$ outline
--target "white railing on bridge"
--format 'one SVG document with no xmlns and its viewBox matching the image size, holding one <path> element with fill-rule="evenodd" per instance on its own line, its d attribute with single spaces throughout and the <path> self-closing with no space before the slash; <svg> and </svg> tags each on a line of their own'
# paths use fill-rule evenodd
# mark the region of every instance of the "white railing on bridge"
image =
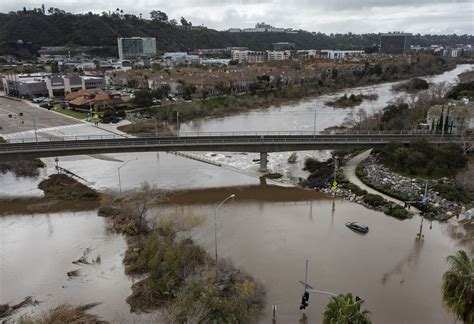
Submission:
<svg viewBox="0 0 474 324">
<path fill-rule="evenodd" d="M 439 136 L 439 134 L 433 134 L 427 130 L 405 130 L 397 131 L 349 130 L 341 131 L 339 130 L 328 133 L 314 133 L 310 131 L 236 131 L 214 132 L 180 132 L 179 134 L 161 133 L 152 133 L 130 134 L 130 136 L 110 134 L 111 135 L 87 135 L 67 136 L 59 137 L 55 136 L 47 137 L 43 136 L 27 138 L 6 138 L 6 143 L 19 143 L 46 142 L 71 141 L 106 140 L 112 139 L 137 138 L 175 138 L 198 137 L 228 137 L 257 136 L 261 137 L 270 136 L 304 136 L 327 137 L 351 135 L 368 136 L 374 136 L 378 135 L 383 136 Z M 450 135 L 446 134 L 445 136 L 459 136 L 457 135 Z"/>
</svg>

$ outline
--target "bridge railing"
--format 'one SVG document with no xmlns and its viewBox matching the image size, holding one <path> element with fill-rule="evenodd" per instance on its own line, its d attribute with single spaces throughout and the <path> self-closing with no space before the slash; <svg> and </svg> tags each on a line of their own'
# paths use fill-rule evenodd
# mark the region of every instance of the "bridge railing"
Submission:
<svg viewBox="0 0 474 324">
<path fill-rule="evenodd" d="M 373 136 L 377 135 L 384 136 L 437 136 L 437 134 L 432 134 L 426 130 L 378 131 L 368 130 L 346 130 L 342 131 L 338 130 L 327 133 L 314 133 L 310 131 L 235 131 L 213 132 L 180 132 L 179 134 L 161 133 L 148 133 L 132 134 L 127 136 L 111 134 L 103 135 L 88 135 L 66 136 L 61 137 L 53 136 L 43 136 L 23 138 L 6 138 L 7 143 L 21 143 L 44 142 L 73 141 L 102 140 L 130 138 L 175 138 L 198 137 L 233 137 L 256 136 L 260 137 L 271 136 L 313 136 L 318 137 L 354 135 L 361 136 Z M 450 135 L 446 134 L 445 136 L 459 136 L 457 135 Z"/>
<path fill-rule="evenodd" d="M 164 148 L 169 147 L 176 151 L 176 147 L 180 147 L 186 150 L 192 151 L 194 147 L 213 146 L 221 148 L 224 146 L 231 145 L 241 146 L 243 150 L 250 145 L 349 145 L 366 145 L 385 144 L 395 140 L 401 139 L 398 135 L 385 136 L 359 137 L 358 136 L 334 136 L 330 137 L 318 136 L 307 136 L 303 137 L 299 136 L 277 137 L 273 136 L 251 137 L 183 137 L 153 138 L 106 139 L 95 141 L 59 141 L 24 143 L 11 143 L 7 145 L 0 145 L 0 153 L 18 152 L 59 151 L 63 150 L 72 151 L 76 150 L 99 149 L 107 148 L 156 147 Z M 437 136 L 431 139 L 437 143 L 447 143 L 451 142 L 454 138 Z M 412 139 L 406 137 L 401 140 L 407 142 Z M 459 141 L 463 139 L 457 138 L 453 140 Z"/>
</svg>

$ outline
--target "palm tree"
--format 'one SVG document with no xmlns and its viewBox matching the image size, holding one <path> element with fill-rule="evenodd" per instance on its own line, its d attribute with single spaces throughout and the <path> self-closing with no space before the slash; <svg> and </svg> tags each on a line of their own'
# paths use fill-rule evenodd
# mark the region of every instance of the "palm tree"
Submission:
<svg viewBox="0 0 474 324">
<path fill-rule="evenodd" d="M 455 313 L 456 317 L 466 323 L 474 323 L 474 258 L 470 258 L 464 250 L 460 250 L 454 255 L 447 256 L 447 261 L 449 265 L 449 269 L 443 275 L 443 279 L 442 290 L 443 298 L 448 308 Z"/>
<path fill-rule="evenodd" d="M 361 311 L 361 306 L 364 301 L 358 297 L 354 300 L 352 295 L 353 294 L 349 293 L 345 295 L 341 294 L 331 298 L 330 302 L 326 306 L 325 310 L 323 314 L 324 318 L 323 323 L 326 324 L 370 324 L 371 322 L 368 316 L 370 312 L 366 310 Z"/>
</svg>

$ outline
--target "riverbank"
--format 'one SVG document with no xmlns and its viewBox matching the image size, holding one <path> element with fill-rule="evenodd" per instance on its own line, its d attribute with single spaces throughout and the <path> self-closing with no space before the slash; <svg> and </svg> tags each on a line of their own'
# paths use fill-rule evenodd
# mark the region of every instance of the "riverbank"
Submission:
<svg viewBox="0 0 474 324">
<path fill-rule="evenodd" d="M 249 94 L 237 94 L 227 95 L 188 102 L 182 102 L 171 105 L 152 107 L 148 111 L 155 120 L 145 121 L 120 127 L 121 131 L 134 134 L 139 133 L 168 132 L 175 132 L 176 122 L 182 123 L 199 120 L 205 118 L 216 118 L 233 115 L 252 110 L 265 108 L 298 102 L 299 100 L 336 92 L 338 90 L 372 85 L 409 79 L 415 77 L 439 74 L 453 69 L 456 67 L 445 63 L 441 63 L 434 58 L 434 60 L 412 63 L 410 68 L 403 70 L 395 65 L 387 65 L 378 72 L 374 72 L 372 66 L 366 66 L 360 71 L 350 70 L 337 73 L 332 73 L 324 78 L 318 77 L 314 80 L 285 87 L 269 86 L 257 90 Z M 394 69 L 399 72 L 393 73 Z"/>
</svg>

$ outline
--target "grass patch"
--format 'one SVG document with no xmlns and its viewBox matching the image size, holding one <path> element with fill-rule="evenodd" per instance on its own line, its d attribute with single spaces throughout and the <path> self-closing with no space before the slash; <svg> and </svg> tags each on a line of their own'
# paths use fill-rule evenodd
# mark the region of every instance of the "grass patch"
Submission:
<svg viewBox="0 0 474 324">
<path fill-rule="evenodd" d="M 280 173 L 268 173 L 262 176 L 265 178 L 270 179 L 280 179 L 283 175 Z"/>
<path fill-rule="evenodd" d="M 77 119 L 82 120 L 86 119 L 88 117 L 88 113 L 80 111 L 73 110 L 68 108 L 64 108 L 60 105 L 53 105 L 55 106 L 51 109 L 54 111 Z"/>
<path fill-rule="evenodd" d="M 26 316 L 22 316 L 17 322 L 19 324 L 48 324 L 71 323 L 96 324 L 105 324 L 109 322 L 99 320 L 97 316 L 86 313 L 86 311 L 100 304 L 97 303 L 89 304 L 77 306 L 65 305 L 61 305 L 37 317 Z"/>
<path fill-rule="evenodd" d="M 90 188 L 83 184 L 63 174 L 52 174 L 49 178 L 44 180 L 39 183 L 38 188 L 43 190 L 46 198 L 51 198 L 63 200 L 76 200 L 78 199 L 95 200 L 99 199 L 99 194 L 95 190 Z"/>
</svg>

